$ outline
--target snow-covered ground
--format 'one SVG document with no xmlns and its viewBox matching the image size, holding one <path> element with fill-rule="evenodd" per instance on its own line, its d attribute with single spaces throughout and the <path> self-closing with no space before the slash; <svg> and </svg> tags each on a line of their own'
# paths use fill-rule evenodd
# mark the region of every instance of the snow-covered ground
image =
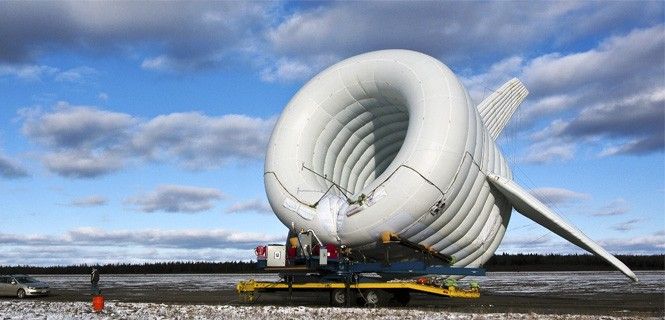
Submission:
<svg viewBox="0 0 665 320">
<path fill-rule="evenodd" d="M 639 283 L 633 283 L 619 272 L 609 271 L 591 271 L 587 272 L 488 272 L 486 277 L 468 277 L 459 282 L 463 287 L 471 280 L 477 280 L 483 292 L 500 295 L 510 295 L 514 294 L 527 295 L 554 295 L 562 293 L 569 294 L 573 292 L 578 295 L 591 295 L 601 293 L 644 293 L 665 292 L 665 271 L 636 271 Z M 103 289 L 120 288 L 130 293 L 134 290 L 147 288 L 162 289 L 177 288 L 182 291 L 209 291 L 233 289 L 239 281 L 252 278 L 258 281 L 276 281 L 280 279 L 274 274 L 160 274 L 134 275 L 108 275 L 102 274 L 100 284 Z M 64 289 L 70 290 L 77 289 L 83 292 L 89 290 L 89 275 L 36 275 L 36 277 L 50 284 L 51 288 L 55 290 Z"/>
<path fill-rule="evenodd" d="M 635 271 L 640 282 L 634 283 L 618 271 L 545 272 L 488 272 L 486 277 L 480 277 L 476 278 L 484 292 L 499 295 L 558 295 L 562 293 L 588 296 L 603 293 L 633 294 L 646 293 L 665 293 L 665 271 Z"/>
<path fill-rule="evenodd" d="M 279 319 L 396 319 L 593 319 L 632 319 L 617 317 L 623 313 L 611 313 L 615 316 L 565 314 L 561 315 L 527 313 L 523 314 L 485 313 L 461 313 L 415 307 L 410 309 L 370 308 L 285 307 L 271 306 L 180 304 L 135 303 L 107 300 L 103 313 L 92 313 L 90 301 L 76 302 L 65 302 L 39 298 L 35 299 L 19 300 L 15 298 L 2 298 L 0 302 L 0 320 L 17 319 Z M 648 294 L 661 293 L 665 298 L 665 271 L 638 271 L 639 283 L 633 283 L 617 272 L 544 272 L 488 273 L 486 277 L 478 278 L 483 294 L 498 296 L 530 296 L 554 298 L 575 295 L 585 296 L 580 300 L 593 299 L 595 294 Z M 275 275 L 266 274 L 222 275 L 181 274 L 177 275 L 103 275 L 99 284 L 103 289 L 120 293 L 124 296 L 141 295 L 148 291 L 169 292 L 176 290 L 188 292 L 192 290 L 219 294 L 220 290 L 232 291 L 238 281 L 253 278 L 257 280 L 272 281 L 279 280 Z M 85 298 L 89 290 L 89 275 L 37 275 L 36 277 L 50 284 L 54 295 L 70 292 Z M 465 279 L 460 284 L 465 287 L 469 279 Z M 637 313 L 624 313 L 631 316 Z"/>
<path fill-rule="evenodd" d="M 581 320 L 602 319 L 610 320 L 617 319 L 634 319 L 618 317 L 585 315 L 553 315 L 501 313 L 485 314 L 461 313 L 452 313 L 436 311 L 401 309 L 334 308 L 290 307 L 260 306 L 241 306 L 181 305 L 174 305 L 142 303 L 107 302 L 103 311 L 99 313 L 92 312 L 90 303 L 80 302 L 13 301 L 0 301 L 0 318 L 4 320 L 15 319 L 152 319 L 361 319 L 365 320 L 374 319 L 393 319 L 397 320 L 408 319 L 449 319 L 453 320 L 472 319 L 508 320 L 513 319 L 525 320 L 550 319 L 577 319 Z"/>
</svg>

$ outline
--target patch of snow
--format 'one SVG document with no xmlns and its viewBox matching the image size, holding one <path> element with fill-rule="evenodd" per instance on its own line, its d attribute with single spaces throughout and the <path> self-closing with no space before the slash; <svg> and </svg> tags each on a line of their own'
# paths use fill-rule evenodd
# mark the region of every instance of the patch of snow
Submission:
<svg viewBox="0 0 665 320">
<path fill-rule="evenodd" d="M 360 319 L 364 320 L 379 319 L 389 319 L 393 320 L 412 319 L 422 320 L 431 319 L 462 320 L 481 319 L 500 320 L 563 319 L 586 320 L 597 319 L 599 316 L 587 315 L 560 315 L 520 314 L 497 313 L 489 314 L 457 313 L 443 313 L 439 311 L 416 310 L 410 309 L 354 308 L 289 307 L 267 306 L 230 306 L 158 304 L 154 303 L 129 303 L 113 301 L 106 302 L 104 310 L 98 313 L 93 312 L 90 303 L 82 302 L 57 302 L 24 300 L 26 301 L 0 301 L 0 313 L 2 320 L 25 319 L 144 319 L 148 320 L 169 319 L 323 319 Z M 607 320 L 629 319 L 621 317 L 602 316 Z"/>
</svg>

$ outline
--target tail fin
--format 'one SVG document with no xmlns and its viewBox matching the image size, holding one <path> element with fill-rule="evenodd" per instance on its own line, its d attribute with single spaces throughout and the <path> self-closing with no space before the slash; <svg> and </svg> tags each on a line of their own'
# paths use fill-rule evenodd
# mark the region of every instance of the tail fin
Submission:
<svg viewBox="0 0 665 320">
<path fill-rule="evenodd" d="M 544 204 L 531 195 L 525 190 L 511 180 L 492 174 L 488 175 L 488 181 L 498 189 L 511 203 L 516 210 L 525 216 L 558 235 L 576 245 L 600 257 L 615 267 L 631 279 L 636 282 L 638 281 L 636 275 L 623 263 L 572 225 L 568 223 L 552 211 Z"/>
<path fill-rule="evenodd" d="M 528 90 L 517 78 L 513 78 L 502 86 L 488 97 L 481 102 L 477 107 L 482 119 L 490 134 L 494 140 L 498 137 L 510 119 L 517 108 L 522 102 L 528 94 Z"/>
</svg>

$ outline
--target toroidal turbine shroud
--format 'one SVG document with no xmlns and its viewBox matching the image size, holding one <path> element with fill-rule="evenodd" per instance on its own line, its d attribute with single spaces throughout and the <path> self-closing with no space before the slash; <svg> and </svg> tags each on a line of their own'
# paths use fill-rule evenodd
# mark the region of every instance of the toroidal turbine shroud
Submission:
<svg viewBox="0 0 665 320">
<path fill-rule="evenodd" d="M 491 257 L 503 237 L 513 208 L 562 237 L 609 262 L 633 280 L 638 280 L 625 265 L 514 182 L 509 167 L 494 142 L 528 92 L 519 80 L 513 78 L 475 107 L 466 90 L 452 71 L 436 59 L 420 53 L 404 50 L 384 50 L 359 55 L 333 65 L 309 81 L 290 101 L 277 122 L 269 143 L 264 174 L 266 190 L 270 204 L 279 219 L 292 230 L 312 230 L 323 242 L 343 244 L 368 255 L 375 253 L 379 235 L 385 231 L 398 233 L 401 237 L 454 257 L 456 266 L 480 266 Z"/>
<path fill-rule="evenodd" d="M 372 247 L 382 231 L 391 231 L 456 257 L 458 264 L 483 263 L 482 254 L 490 251 L 489 257 L 502 238 L 512 208 L 491 193 L 489 185 L 480 171 L 481 166 L 510 178 L 509 170 L 483 126 L 481 120 L 466 91 L 452 71 L 436 59 L 413 51 L 387 50 L 360 55 L 338 63 L 319 74 L 299 91 L 283 112 L 273 132 L 266 160 L 266 188 L 271 205 L 279 218 L 285 225 L 314 230 L 323 241 L 341 243 L 357 248 Z M 369 200 L 355 213 L 341 199 L 357 200 L 363 193 Z M 480 161 L 484 153 L 490 157 L 484 162 Z M 483 138 L 490 142 L 483 148 Z"/>
</svg>

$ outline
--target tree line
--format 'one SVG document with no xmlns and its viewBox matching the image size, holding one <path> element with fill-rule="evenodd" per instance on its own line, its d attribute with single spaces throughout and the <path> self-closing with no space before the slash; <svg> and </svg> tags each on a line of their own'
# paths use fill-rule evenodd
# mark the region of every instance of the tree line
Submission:
<svg viewBox="0 0 665 320">
<path fill-rule="evenodd" d="M 0 274 L 85 274 L 90 273 L 93 267 L 98 269 L 101 273 L 110 274 L 183 274 L 187 273 L 200 274 L 223 273 L 250 273 L 257 272 L 255 261 L 206 262 L 194 261 L 174 261 L 168 262 L 144 263 L 140 264 L 122 263 L 95 265 L 82 264 L 78 265 L 60 266 L 0 266 Z"/>
<path fill-rule="evenodd" d="M 63 266 L 30 266 L 26 265 L 10 266 L 0 266 L 0 274 L 85 274 L 90 273 L 92 267 L 98 268 L 102 273 L 109 274 L 177 274 L 190 273 L 194 274 L 231 273 L 257 273 L 256 261 L 203 262 L 195 261 L 174 261 L 138 264 L 124 263 L 93 265 L 86 264 Z M 488 271 L 581 271 L 614 270 L 609 264 L 598 257 L 586 254 L 561 255 L 555 254 L 508 254 L 504 253 L 494 255 L 483 267 Z M 665 270 L 665 255 L 618 255 L 615 256 L 633 270 Z"/>
<path fill-rule="evenodd" d="M 614 270 L 612 266 L 597 256 L 586 254 L 575 254 L 569 255 L 549 254 L 545 255 L 539 254 L 504 254 L 495 254 L 485 265 L 486 271 L 591 271 Z M 665 270 L 665 255 L 614 255 L 632 270 Z"/>
</svg>

